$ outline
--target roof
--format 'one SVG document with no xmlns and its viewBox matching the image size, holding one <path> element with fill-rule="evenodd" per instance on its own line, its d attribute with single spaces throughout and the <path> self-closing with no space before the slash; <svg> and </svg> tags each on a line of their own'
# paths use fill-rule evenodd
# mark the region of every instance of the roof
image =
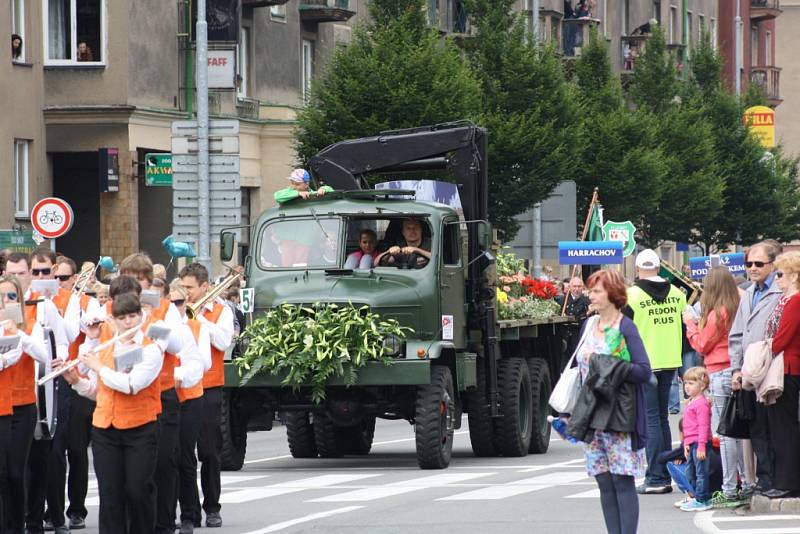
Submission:
<svg viewBox="0 0 800 534">
<path fill-rule="evenodd" d="M 457 213 L 455 209 L 443 204 L 432 202 L 415 200 L 411 198 L 394 198 L 390 199 L 382 198 L 361 199 L 349 196 L 344 192 L 333 192 L 319 198 L 312 198 L 305 200 L 297 199 L 269 208 L 263 213 L 261 217 L 273 218 L 281 214 L 288 216 L 297 216 L 312 215 L 312 208 L 316 216 L 339 214 L 358 214 L 382 216 L 400 216 L 404 213 L 429 214 L 438 218 Z"/>
</svg>

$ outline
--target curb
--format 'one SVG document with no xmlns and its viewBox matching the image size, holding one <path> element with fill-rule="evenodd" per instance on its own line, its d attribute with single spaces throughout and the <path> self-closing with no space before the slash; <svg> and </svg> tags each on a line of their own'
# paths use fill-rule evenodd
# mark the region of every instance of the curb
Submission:
<svg viewBox="0 0 800 534">
<path fill-rule="evenodd" d="M 777 513 L 800 514 L 800 498 L 791 498 L 771 499 L 758 495 L 753 497 L 750 506 L 750 511 L 754 513 Z"/>
</svg>

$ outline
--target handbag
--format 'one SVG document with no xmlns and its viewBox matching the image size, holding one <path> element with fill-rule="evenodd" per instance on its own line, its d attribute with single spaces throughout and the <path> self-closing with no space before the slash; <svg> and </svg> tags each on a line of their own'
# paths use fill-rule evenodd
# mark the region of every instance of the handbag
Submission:
<svg viewBox="0 0 800 534">
<path fill-rule="evenodd" d="M 581 384 L 580 370 L 578 366 L 572 367 L 575 357 L 580 350 L 590 332 L 594 327 L 596 316 L 593 316 L 586 321 L 584 332 L 575 350 L 566 365 L 553 389 L 549 399 L 550 406 L 558 413 L 570 413 L 575 405 L 577 400 Z"/>
<path fill-rule="evenodd" d="M 738 408 L 740 391 L 732 391 L 730 395 L 726 399 L 720 418 L 717 433 L 723 436 L 740 439 L 750 439 L 749 424 L 747 420 L 742 418 Z"/>
</svg>

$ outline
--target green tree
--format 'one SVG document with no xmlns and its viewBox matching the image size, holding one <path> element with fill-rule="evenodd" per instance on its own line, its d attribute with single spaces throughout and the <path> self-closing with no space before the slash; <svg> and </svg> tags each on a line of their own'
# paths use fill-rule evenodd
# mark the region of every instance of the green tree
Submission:
<svg viewBox="0 0 800 534">
<path fill-rule="evenodd" d="M 298 114 L 298 126 L 295 133 L 295 147 L 299 162 L 304 165 L 311 156 L 330 144 L 345 139 L 373 135 L 383 130 L 410 127 L 477 117 L 480 106 L 480 87 L 457 46 L 450 39 L 442 42 L 436 29 L 427 27 L 423 0 L 373 0 L 370 5 L 371 21 L 355 29 L 352 42 L 337 49 L 322 75 L 312 86 L 307 104 Z"/>
<path fill-rule="evenodd" d="M 526 29 L 522 18 L 512 12 L 514 0 L 468 0 L 466 5 L 477 34 L 465 42 L 465 50 L 482 88 L 482 109 L 478 122 L 489 130 L 490 185 L 489 190 L 490 217 L 505 239 L 512 239 L 520 226 L 513 217 L 548 197 L 560 182 L 574 178 L 579 118 L 573 93 L 564 76 L 560 58 L 550 46 L 537 46 Z"/>
<path fill-rule="evenodd" d="M 675 98 L 679 93 L 679 85 L 674 59 L 667 49 L 663 32 L 657 24 L 652 29 L 652 35 L 646 42 L 644 53 L 636 60 L 634 73 L 630 91 L 633 102 L 640 108 L 653 113 L 660 113 L 669 109 Z"/>
</svg>

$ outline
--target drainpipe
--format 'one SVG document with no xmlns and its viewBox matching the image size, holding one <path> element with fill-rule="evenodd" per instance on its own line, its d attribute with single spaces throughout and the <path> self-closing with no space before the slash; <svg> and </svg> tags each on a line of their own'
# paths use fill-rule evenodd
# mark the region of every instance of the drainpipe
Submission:
<svg viewBox="0 0 800 534">
<path fill-rule="evenodd" d="M 187 32 L 184 53 L 184 80 L 186 112 L 188 121 L 193 119 L 193 92 L 194 88 L 193 61 L 191 45 L 191 12 L 192 0 L 186 0 L 185 5 L 185 9 L 184 26 Z"/>
<path fill-rule="evenodd" d="M 532 0 L 532 20 L 533 42 L 538 45 L 539 27 L 539 20 L 540 0 Z"/>
<path fill-rule="evenodd" d="M 736 8 L 735 27 L 736 36 L 735 37 L 735 62 L 736 66 L 735 79 L 735 92 L 738 97 L 741 93 L 741 84 L 742 86 L 741 74 L 743 66 L 743 25 L 741 15 L 741 0 L 737 0 Z"/>
</svg>

